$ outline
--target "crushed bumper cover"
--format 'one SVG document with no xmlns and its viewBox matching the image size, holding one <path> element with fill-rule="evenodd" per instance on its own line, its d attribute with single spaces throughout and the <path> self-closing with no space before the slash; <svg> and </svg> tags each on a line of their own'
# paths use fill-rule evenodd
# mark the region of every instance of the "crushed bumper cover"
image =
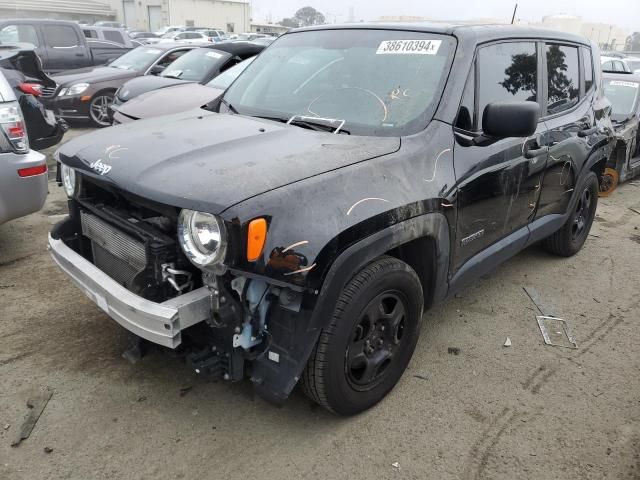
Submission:
<svg viewBox="0 0 640 480">
<path fill-rule="evenodd" d="M 58 265 L 78 286 L 97 305 L 119 324 L 136 335 L 157 344 L 172 348 L 181 345 L 181 331 L 206 319 L 210 316 L 211 303 L 208 289 L 203 287 L 161 303 L 152 302 L 134 294 L 116 282 L 79 254 L 67 246 L 64 242 L 49 235 L 49 247 L 52 258 Z"/>
</svg>

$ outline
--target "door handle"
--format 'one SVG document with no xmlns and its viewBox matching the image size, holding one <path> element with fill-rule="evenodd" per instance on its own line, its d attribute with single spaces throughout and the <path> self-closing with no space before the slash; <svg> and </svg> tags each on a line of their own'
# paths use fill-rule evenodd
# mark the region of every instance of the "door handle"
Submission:
<svg viewBox="0 0 640 480">
<path fill-rule="evenodd" d="M 548 152 L 548 147 L 544 146 L 546 147 L 542 147 L 527 149 L 524 153 L 524 157 L 528 159 L 533 159 Z"/>
<path fill-rule="evenodd" d="M 598 129 L 597 127 L 592 127 L 590 128 L 589 128 L 578 131 L 578 136 L 581 137 L 586 137 L 591 135 L 595 133 L 597 133 Z"/>
<path fill-rule="evenodd" d="M 76 53 L 75 56 L 79 57 L 83 57 L 85 55 L 82 53 Z"/>
</svg>

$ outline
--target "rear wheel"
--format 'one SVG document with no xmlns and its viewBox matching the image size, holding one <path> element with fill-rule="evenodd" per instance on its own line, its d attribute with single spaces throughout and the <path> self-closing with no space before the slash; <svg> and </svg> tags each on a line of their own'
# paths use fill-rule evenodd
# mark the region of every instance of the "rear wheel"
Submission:
<svg viewBox="0 0 640 480">
<path fill-rule="evenodd" d="M 564 256 L 572 256 L 580 250 L 585 242 L 593 222 L 596 212 L 599 189 L 599 185 L 595 173 L 589 171 L 580 189 L 578 200 L 565 225 L 559 230 L 544 240 L 542 244 L 545 249 L 557 255 Z"/>
<path fill-rule="evenodd" d="M 109 107 L 113 102 L 114 96 L 113 92 L 98 92 L 91 100 L 89 106 L 89 115 L 92 124 L 97 127 L 106 127 L 111 125 L 111 121 L 109 113 Z"/>
<path fill-rule="evenodd" d="M 406 368 L 415 348 L 420 328 L 423 304 L 422 286 L 416 272 L 405 263 L 392 257 L 382 257 L 365 267 L 344 288 L 337 303 L 330 324 L 324 328 L 308 362 L 301 382 L 304 391 L 311 399 L 333 412 L 344 415 L 356 414 L 378 403 L 395 385 Z"/>
</svg>

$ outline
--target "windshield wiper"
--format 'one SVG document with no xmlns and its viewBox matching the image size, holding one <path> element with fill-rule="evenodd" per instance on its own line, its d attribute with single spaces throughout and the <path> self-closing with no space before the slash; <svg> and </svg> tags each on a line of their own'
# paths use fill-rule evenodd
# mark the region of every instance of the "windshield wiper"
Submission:
<svg viewBox="0 0 640 480">
<path fill-rule="evenodd" d="M 221 103 L 227 107 L 229 111 L 230 111 L 235 114 L 239 114 L 239 113 L 229 102 L 224 99 L 221 99 Z"/>
<path fill-rule="evenodd" d="M 336 119 L 329 119 L 317 117 L 311 117 L 296 115 L 288 119 L 287 118 L 266 116 L 256 116 L 254 117 L 298 126 L 316 131 L 350 134 L 349 131 L 342 129 L 342 125 L 344 125 L 344 121 Z M 327 122 L 338 122 L 341 124 L 337 127 L 326 123 L 322 123 L 322 121 Z"/>
</svg>

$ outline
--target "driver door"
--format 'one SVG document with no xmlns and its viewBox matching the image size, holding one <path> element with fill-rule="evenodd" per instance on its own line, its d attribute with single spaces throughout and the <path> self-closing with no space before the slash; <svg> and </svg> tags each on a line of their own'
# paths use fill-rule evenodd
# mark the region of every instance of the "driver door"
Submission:
<svg viewBox="0 0 640 480">
<path fill-rule="evenodd" d="M 497 255 L 511 255 L 525 246 L 528 234 L 527 226 L 533 219 L 539 198 L 541 181 L 547 159 L 546 149 L 540 148 L 547 126 L 540 120 L 535 136 L 524 138 L 482 139 L 482 114 L 487 104 L 500 101 L 540 101 L 541 81 L 539 73 L 541 69 L 539 47 L 535 41 L 510 41 L 487 45 L 478 49 L 474 67 L 468 79 L 455 130 L 454 163 L 457 180 L 457 232 L 452 261 L 452 272 L 458 271 L 469 259 L 488 249 Z M 509 236 L 509 241 L 501 242 Z"/>
</svg>

